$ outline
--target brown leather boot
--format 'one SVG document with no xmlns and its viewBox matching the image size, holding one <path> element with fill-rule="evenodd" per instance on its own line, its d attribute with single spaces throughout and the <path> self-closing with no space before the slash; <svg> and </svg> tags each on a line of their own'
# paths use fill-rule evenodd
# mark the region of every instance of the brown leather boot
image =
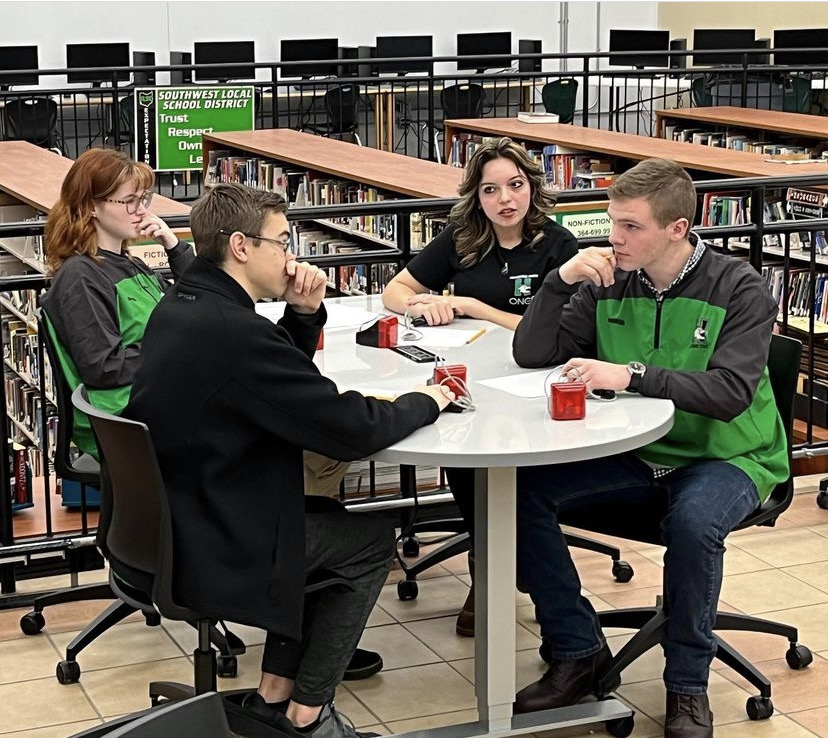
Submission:
<svg viewBox="0 0 828 742">
<path fill-rule="evenodd" d="M 675 693 L 668 691 L 667 695 L 664 734 L 665 738 L 713 738 L 713 716 L 710 710 L 707 694 L 689 695 Z"/>
<path fill-rule="evenodd" d="M 474 557 L 469 552 L 469 563 L 471 582 L 471 586 L 464 604 L 457 617 L 456 626 L 456 633 L 462 636 L 471 637 L 475 635 L 474 581 Z"/>
</svg>

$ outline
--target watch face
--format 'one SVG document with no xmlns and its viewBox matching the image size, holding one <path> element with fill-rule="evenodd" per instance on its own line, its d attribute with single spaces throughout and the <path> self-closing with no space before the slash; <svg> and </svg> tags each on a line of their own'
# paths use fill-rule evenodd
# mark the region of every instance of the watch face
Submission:
<svg viewBox="0 0 828 742">
<path fill-rule="evenodd" d="M 643 374 L 645 371 L 645 367 L 643 363 L 637 362 L 631 362 L 628 366 L 629 372 L 636 374 Z"/>
</svg>

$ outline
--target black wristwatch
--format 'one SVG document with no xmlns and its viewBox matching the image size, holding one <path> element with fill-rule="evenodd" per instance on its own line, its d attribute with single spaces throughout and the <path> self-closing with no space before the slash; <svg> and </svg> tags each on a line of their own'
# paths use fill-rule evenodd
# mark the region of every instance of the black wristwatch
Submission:
<svg viewBox="0 0 828 742">
<path fill-rule="evenodd" d="M 630 374 L 630 382 L 625 391 L 630 391 L 637 392 L 641 380 L 644 376 L 646 372 L 646 367 L 642 362 L 634 361 L 627 364 L 627 369 Z"/>
</svg>

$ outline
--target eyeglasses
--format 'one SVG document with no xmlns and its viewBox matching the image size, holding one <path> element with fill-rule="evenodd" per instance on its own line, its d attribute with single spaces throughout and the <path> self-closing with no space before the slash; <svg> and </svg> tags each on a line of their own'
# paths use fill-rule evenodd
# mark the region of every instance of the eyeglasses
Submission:
<svg viewBox="0 0 828 742">
<path fill-rule="evenodd" d="M 248 239 L 259 240 L 273 244 L 280 248 L 285 253 L 292 252 L 292 241 L 290 236 L 280 239 L 266 237 L 258 235 L 249 235 L 244 233 L 239 230 L 230 231 L 228 230 L 219 230 L 219 233 L 223 235 L 230 236 L 236 232 L 238 232 Z"/>
<path fill-rule="evenodd" d="M 146 209 L 150 207 L 154 194 L 152 191 L 145 191 L 139 195 L 133 195 L 126 199 L 118 199 L 106 198 L 102 200 L 107 202 L 121 204 L 125 205 L 128 214 L 135 214 L 140 206 Z"/>
</svg>

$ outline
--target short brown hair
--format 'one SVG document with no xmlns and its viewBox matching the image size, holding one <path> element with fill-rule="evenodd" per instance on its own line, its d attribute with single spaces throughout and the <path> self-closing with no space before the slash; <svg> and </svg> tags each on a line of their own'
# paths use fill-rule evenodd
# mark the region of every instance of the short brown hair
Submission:
<svg viewBox="0 0 828 742">
<path fill-rule="evenodd" d="M 135 181 L 138 191 L 151 189 L 154 183 L 154 173 L 147 165 L 134 161 L 122 151 L 113 149 L 93 148 L 82 153 L 70 168 L 62 184 L 59 199 L 50 212 L 45 229 L 46 261 L 49 272 L 53 275 L 72 254 L 86 255 L 96 260 L 99 249 L 96 231 L 92 215 L 95 202 L 107 198 L 123 184 L 131 180 Z"/>
<path fill-rule="evenodd" d="M 660 158 L 653 158 L 642 161 L 619 176 L 608 190 L 609 199 L 628 199 L 643 198 L 650 203 L 653 216 L 659 226 L 664 227 L 679 219 L 686 218 L 690 229 L 694 224 L 697 201 L 696 191 L 692 180 L 686 171 L 674 161 Z"/>
<path fill-rule="evenodd" d="M 287 203 L 280 195 L 234 183 L 219 183 L 208 189 L 195 203 L 192 209 L 190 224 L 198 256 L 216 265 L 222 265 L 225 261 L 229 237 L 221 232 L 231 233 L 237 231 L 247 235 L 257 235 L 261 233 L 267 215 L 271 213 L 287 213 Z"/>
</svg>

